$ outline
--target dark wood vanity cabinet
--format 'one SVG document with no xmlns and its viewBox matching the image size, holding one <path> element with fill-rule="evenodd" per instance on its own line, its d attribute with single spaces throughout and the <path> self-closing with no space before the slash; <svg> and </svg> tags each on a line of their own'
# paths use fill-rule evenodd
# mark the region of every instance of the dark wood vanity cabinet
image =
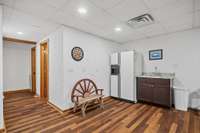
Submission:
<svg viewBox="0 0 200 133">
<path fill-rule="evenodd" d="M 150 78 L 148 78 L 138 77 L 137 80 L 137 97 L 138 101 L 141 101 L 153 103 L 169 107 L 171 107 L 171 100 L 172 102 L 171 95 L 171 86 L 170 84 L 171 80 L 169 79 Z"/>
</svg>

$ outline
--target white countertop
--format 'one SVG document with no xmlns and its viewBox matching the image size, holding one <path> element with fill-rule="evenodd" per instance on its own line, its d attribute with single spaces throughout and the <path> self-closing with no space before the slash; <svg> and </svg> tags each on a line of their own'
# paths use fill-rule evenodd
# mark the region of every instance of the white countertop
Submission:
<svg viewBox="0 0 200 133">
<path fill-rule="evenodd" d="M 156 78 L 165 79 L 169 79 L 173 80 L 175 78 L 175 74 L 171 73 L 146 73 L 140 76 L 136 76 L 138 77 L 147 78 Z"/>
</svg>

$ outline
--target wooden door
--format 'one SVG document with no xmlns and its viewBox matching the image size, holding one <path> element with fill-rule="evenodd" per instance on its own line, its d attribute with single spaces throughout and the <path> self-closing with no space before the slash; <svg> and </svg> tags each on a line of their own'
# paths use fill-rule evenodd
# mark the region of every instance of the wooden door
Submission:
<svg viewBox="0 0 200 133">
<path fill-rule="evenodd" d="M 32 93 L 35 94 L 36 94 L 36 47 L 33 47 L 31 50 L 31 63 L 32 77 Z"/>
<path fill-rule="evenodd" d="M 49 73 L 48 68 L 48 44 L 49 43 L 45 42 L 41 44 L 40 47 L 40 74 L 41 72 L 40 77 L 40 96 L 41 98 L 45 98 L 48 99 L 48 71 Z"/>
</svg>

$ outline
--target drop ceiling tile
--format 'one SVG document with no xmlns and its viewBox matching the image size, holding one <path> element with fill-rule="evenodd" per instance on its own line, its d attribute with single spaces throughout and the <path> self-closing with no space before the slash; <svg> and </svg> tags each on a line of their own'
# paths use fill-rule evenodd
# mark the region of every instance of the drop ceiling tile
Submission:
<svg viewBox="0 0 200 133">
<path fill-rule="evenodd" d="M 138 34 L 137 32 L 133 32 L 128 34 L 125 34 L 121 33 L 123 34 L 118 34 L 114 33 L 106 37 L 112 40 L 114 40 L 120 43 L 124 43 L 135 40 L 142 39 L 142 38 L 146 38 L 146 36 L 141 34 Z"/>
<path fill-rule="evenodd" d="M 180 16 L 175 19 L 174 21 L 170 20 L 169 20 L 164 23 L 162 23 L 162 24 L 168 32 L 172 32 L 184 30 L 192 28 L 193 24 L 193 13 L 189 13 L 187 14 L 183 15 L 185 16 Z"/>
<path fill-rule="evenodd" d="M 39 17 L 43 19 L 47 18 L 53 14 L 53 13 L 57 11 L 57 9 L 51 6 L 47 5 L 44 1 L 45 0 L 20 0 L 19 2 L 19 0 L 15 3 L 14 8 L 16 9 L 34 16 Z"/>
<path fill-rule="evenodd" d="M 157 20 L 155 21 L 158 21 L 162 23 L 163 22 L 170 21 L 168 20 L 173 21 L 175 21 L 177 17 L 183 16 L 181 17 L 183 17 L 188 13 L 193 12 L 193 4 L 192 0 L 180 0 L 175 3 L 171 5 L 160 8 L 157 9 L 152 11 L 152 12 L 154 16 Z"/>
<path fill-rule="evenodd" d="M 106 27 L 103 28 L 99 27 L 101 28 L 97 27 L 99 28 L 95 27 L 97 28 L 96 33 L 97 34 L 100 36 L 103 36 L 104 38 L 108 38 L 108 36 L 112 36 L 114 33 L 114 35 L 122 37 L 122 36 L 126 37 L 124 36 L 131 34 L 133 31 L 134 30 L 125 24 L 121 23 L 121 25 L 119 22 L 118 24 L 110 26 L 111 27 L 106 28 Z M 117 27 L 119 27 L 123 30 L 122 31 L 118 32 L 115 31 L 116 26 Z"/>
<path fill-rule="evenodd" d="M 53 7 L 58 8 L 58 9 L 63 7 L 63 6 L 67 4 L 72 0 L 44 0 L 44 2 Z"/>
<path fill-rule="evenodd" d="M 131 34 L 129 41 L 138 40 L 139 39 L 146 38 L 146 35 L 142 34 L 135 33 Z"/>
<path fill-rule="evenodd" d="M 178 32 L 181 31 L 188 30 L 192 28 L 192 25 L 188 24 L 183 24 L 185 25 L 171 27 L 168 28 L 168 33 Z"/>
<path fill-rule="evenodd" d="M 63 25 L 67 25 L 73 27 L 77 25 L 78 26 L 74 28 L 77 28 L 82 25 L 82 27 L 85 23 L 86 24 L 88 23 L 84 20 L 78 17 L 74 16 L 70 14 L 66 14 L 62 12 L 57 12 L 50 18 L 48 19 L 51 21 L 55 21 L 53 22 L 59 23 Z"/>
<path fill-rule="evenodd" d="M 92 12 L 85 20 L 89 22 L 90 23 L 102 28 L 107 28 L 115 26 L 116 24 L 120 23 L 120 22 L 108 14 L 100 10 L 94 8 L 92 11 Z"/>
<path fill-rule="evenodd" d="M 138 16 L 149 12 L 148 8 L 147 8 L 142 0 L 125 0 L 125 1 L 114 7 L 108 10 L 107 11 L 116 18 L 120 19 L 122 21 L 128 21 L 130 19 Z"/>
<path fill-rule="evenodd" d="M 125 24 L 120 24 L 122 25 L 118 25 L 118 27 L 122 28 L 122 31 L 118 32 L 114 31 L 114 27 L 113 29 L 108 29 L 107 31 L 105 30 L 107 33 L 106 37 L 111 38 L 109 39 L 115 40 L 121 43 L 124 42 L 125 42 L 138 39 L 146 37 L 143 33 L 134 29 L 130 27 Z"/>
<path fill-rule="evenodd" d="M 114 19 L 112 16 L 107 13 L 102 9 L 97 7 L 89 2 L 85 0 L 73 0 L 60 11 L 64 13 L 62 14 L 71 14 L 71 15 L 80 19 L 80 21 L 86 21 L 91 24 L 98 26 L 96 27 L 104 28 L 108 28 L 118 23 L 118 20 Z M 84 15 L 80 15 L 77 11 L 77 10 L 79 7 L 83 7 L 87 9 L 88 11 L 88 13 Z"/>
<path fill-rule="evenodd" d="M 88 0 L 97 6 L 103 8 L 104 9 L 108 9 L 113 7 L 121 3 L 122 2 L 124 1 L 122 0 Z"/>
<path fill-rule="evenodd" d="M 10 22 L 21 23 L 25 25 L 30 25 L 28 26 L 34 27 L 41 31 L 49 31 L 49 32 L 57 28 L 59 25 L 55 23 L 45 20 L 39 18 L 34 16 L 31 16 L 22 12 L 15 10 L 13 10 L 12 15 L 11 15 L 9 20 Z"/>
<path fill-rule="evenodd" d="M 73 16 L 72 14 L 68 14 L 61 12 L 57 12 L 52 16 L 56 16 L 48 19 L 50 19 L 50 21 L 55 21 L 53 22 L 59 23 L 63 25 L 75 28 L 80 30 L 86 32 L 93 34 L 97 34 L 98 32 L 98 36 L 100 33 L 104 33 L 103 32 L 102 28 L 99 27 L 93 24 L 87 23 L 89 22 L 85 20 L 87 19 L 82 19 L 81 17 Z"/>
<path fill-rule="evenodd" d="M 10 21 L 15 22 L 25 23 L 25 24 L 34 26 L 40 28 L 46 27 L 49 24 L 51 24 L 55 26 L 57 24 L 55 24 L 51 22 L 47 22 L 47 20 L 44 20 L 38 17 L 32 16 L 23 12 L 9 8 L 5 8 L 5 11 L 10 14 L 9 19 Z"/>
<path fill-rule="evenodd" d="M 38 41 L 39 39 L 43 39 L 41 38 L 37 38 L 42 35 L 42 31 L 41 33 L 39 30 L 37 35 L 36 33 L 38 29 L 33 27 L 31 27 L 28 25 L 27 25 L 20 23 L 11 22 L 9 23 L 4 24 L 3 29 L 3 35 L 6 36 L 11 37 L 11 36 L 15 38 L 30 40 Z M 18 31 L 25 33 L 22 35 L 18 35 L 17 32 L 20 32 Z"/>
<path fill-rule="evenodd" d="M 14 22 L 9 22 L 11 23 L 7 23 L 3 25 L 3 35 L 11 35 L 17 37 L 15 38 L 24 39 L 30 40 L 29 39 L 36 41 L 37 41 L 43 38 L 53 31 L 51 27 L 49 25 L 48 29 L 46 25 L 46 29 L 42 28 L 38 29 L 37 27 L 34 27 L 30 25 L 28 25 L 24 23 Z M 17 32 L 20 32 L 18 31 L 25 33 L 22 35 L 18 35 Z"/>
<path fill-rule="evenodd" d="M 66 21 L 71 19 L 69 15 L 68 17 L 68 15 L 58 11 L 56 12 L 54 12 L 50 17 L 49 15 L 48 20 L 52 22 L 61 24 L 65 24 Z"/>
<path fill-rule="evenodd" d="M 134 30 L 130 27 L 127 25 L 123 23 L 119 23 L 115 25 L 113 25 L 111 26 L 107 28 L 108 27 L 102 28 L 106 33 L 105 34 L 109 36 L 111 34 L 122 35 L 126 35 L 132 33 Z M 120 32 L 116 32 L 115 29 L 117 27 L 121 28 L 121 31 Z"/>
<path fill-rule="evenodd" d="M 127 35 L 127 40 L 123 42 L 126 42 L 140 39 L 148 37 L 144 34 L 142 34 L 136 31 L 132 32 L 131 34 Z"/>
<path fill-rule="evenodd" d="M 167 32 L 163 27 L 161 27 L 163 26 L 158 23 L 154 23 L 156 24 L 148 25 L 137 29 L 135 30 L 144 34 L 149 37 L 158 35 L 163 34 Z"/>
<path fill-rule="evenodd" d="M 32 38 L 38 39 L 37 37 L 41 35 L 39 34 L 44 34 L 46 35 L 54 31 L 59 25 L 54 23 L 52 23 L 30 15 L 24 13 L 13 9 L 12 8 L 4 7 L 4 11 L 3 16 L 4 16 L 3 27 L 3 33 L 6 34 L 10 33 L 9 34 L 17 36 L 15 37 L 20 37 L 22 36 L 16 35 L 16 32 L 23 32 L 24 34 L 22 37 L 24 37 L 32 33 Z M 40 39 L 42 39 L 41 37 Z"/>
<path fill-rule="evenodd" d="M 144 1 L 149 8 L 154 9 L 160 8 L 164 6 L 168 6 L 168 5 L 172 4 L 178 0 L 144 0 Z"/>
<path fill-rule="evenodd" d="M 60 11 L 61 11 L 66 14 L 71 14 L 71 15 L 79 17 L 85 19 L 83 18 L 87 18 L 92 13 L 92 9 L 94 5 L 89 2 L 87 1 L 89 0 L 71 0 L 70 2 L 63 7 Z M 87 13 L 83 15 L 79 14 L 78 11 L 79 8 L 85 8 L 87 11 Z"/>
</svg>

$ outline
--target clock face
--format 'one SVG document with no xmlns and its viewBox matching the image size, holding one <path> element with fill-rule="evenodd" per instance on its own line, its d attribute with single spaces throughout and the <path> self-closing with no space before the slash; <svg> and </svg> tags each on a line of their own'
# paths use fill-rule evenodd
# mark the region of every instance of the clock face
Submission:
<svg viewBox="0 0 200 133">
<path fill-rule="evenodd" d="M 84 54 L 83 50 L 79 47 L 74 47 L 71 52 L 72 58 L 77 61 L 81 61 L 83 59 L 84 55 Z"/>
</svg>

